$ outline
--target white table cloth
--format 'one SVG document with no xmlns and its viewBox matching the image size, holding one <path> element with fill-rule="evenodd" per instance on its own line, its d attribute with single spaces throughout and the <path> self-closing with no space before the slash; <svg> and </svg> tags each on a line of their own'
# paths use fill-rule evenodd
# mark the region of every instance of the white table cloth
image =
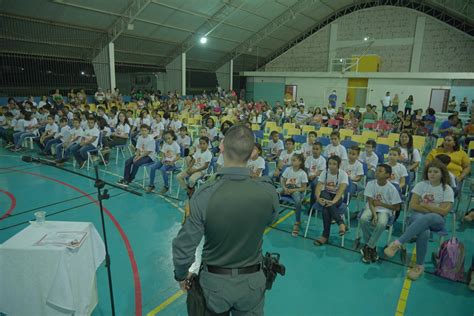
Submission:
<svg viewBox="0 0 474 316">
<path fill-rule="evenodd" d="M 89 315 L 97 304 L 96 271 L 105 258 L 105 248 L 101 238 L 92 223 L 82 222 L 62 222 L 46 221 L 43 225 L 32 224 L 11 238 L 0 246 L 0 311 L 10 316 L 21 315 Z M 35 245 L 45 234 L 53 232 L 66 232 L 69 231 L 78 231 L 87 232 L 87 236 L 80 247 L 76 249 L 70 249 L 64 246 L 48 245 Z"/>
</svg>

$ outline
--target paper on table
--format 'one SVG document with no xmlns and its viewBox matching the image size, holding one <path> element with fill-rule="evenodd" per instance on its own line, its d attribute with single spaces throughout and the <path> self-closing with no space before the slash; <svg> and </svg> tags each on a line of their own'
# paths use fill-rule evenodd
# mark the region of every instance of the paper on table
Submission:
<svg viewBox="0 0 474 316">
<path fill-rule="evenodd" d="M 35 245 L 54 245 L 65 246 L 69 248 L 77 248 L 81 246 L 87 235 L 87 232 L 76 232 L 73 231 L 69 232 L 51 232 L 43 236 Z"/>
</svg>

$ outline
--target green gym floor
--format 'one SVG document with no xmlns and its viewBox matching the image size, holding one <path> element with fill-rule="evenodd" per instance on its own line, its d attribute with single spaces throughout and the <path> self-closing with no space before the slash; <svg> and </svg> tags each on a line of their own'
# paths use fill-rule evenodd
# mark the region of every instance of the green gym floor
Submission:
<svg viewBox="0 0 474 316">
<path fill-rule="evenodd" d="M 407 268 L 398 256 L 389 261 L 383 258 L 377 263 L 368 265 L 362 263 L 360 253 L 354 250 L 354 242 L 357 223 L 353 221 L 342 248 L 335 226 L 328 246 L 316 248 L 312 240 L 320 235 L 322 227 L 321 219 L 312 220 L 307 239 L 302 236 L 295 238 L 289 234 L 294 220 L 291 210 L 282 208 L 279 224 L 265 234 L 264 251 L 281 253 L 281 262 L 286 266 L 287 273 L 285 277 L 278 277 L 272 290 L 266 293 L 265 311 L 267 315 L 454 315 L 474 316 L 474 292 L 470 292 L 466 284 L 443 279 L 433 275 L 433 265 L 427 257 L 427 272 L 419 281 L 411 282 L 405 279 Z M 111 198 L 104 202 L 114 285 L 117 315 L 186 315 L 185 297 L 174 280 L 171 253 L 171 242 L 180 228 L 183 212 L 177 200 L 153 194 L 138 197 L 111 187 L 109 191 Z M 27 226 L 37 210 L 47 211 L 47 221 L 83 221 L 92 222 L 100 233 L 100 217 L 95 201 L 95 189 L 92 181 L 78 177 L 52 167 L 21 162 L 20 155 L 10 153 L 2 148 L 0 152 L 0 244 Z M 106 270 L 102 265 L 97 271 L 99 303 L 92 315 L 111 315 Z M 466 272 L 469 267 L 474 250 L 474 226 L 457 222 L 457 234 L 466 247 Z M 106 170 L 99 173 L 106 181 L 116 182 L 123 169 L 123 159 L 117 167 L 113 162 Z M 460 208 L 466 209 L 470 193 L 465 189 Z M 436 234 L 430 244 L 430 253 L 438 246 Z M 394 230 L 394 236 L 400 236 L 401 217 Z M 407 262 L 412 258 L 413 244 L 409 244 Z M 388 234 L 384 234 L 380 241 L 381 248 L 385 243 Z M 93 171 L 81 170 L 85 174 L 93 175 Z M 143 177 L 141 169 L 137 176 L 137 181 Z M 157 174 L 158 190 L 160 186 L 161 177 Z M 351 211 L 356 209 L 355 203 L 351 203 Z M 73 168 L 70 163 L 65 168 Z"/>
</svg>

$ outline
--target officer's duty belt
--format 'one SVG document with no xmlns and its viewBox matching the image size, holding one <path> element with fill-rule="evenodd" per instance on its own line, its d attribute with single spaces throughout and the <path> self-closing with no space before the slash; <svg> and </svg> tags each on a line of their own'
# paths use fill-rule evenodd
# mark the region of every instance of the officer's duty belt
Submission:
<svg viewBox="0 0 474 316">
<path fill-rule="evenodd" d="M 234 273 L 239 274 L 249 274 L 254 273 L 260 271 L 261 267 L 261 264 L 256 264 L 256 265 L 240 268 L 224 268 L 208 265 L 207 266 L 207 271 L 214 274 L 231 275 Z"/>
</svg>

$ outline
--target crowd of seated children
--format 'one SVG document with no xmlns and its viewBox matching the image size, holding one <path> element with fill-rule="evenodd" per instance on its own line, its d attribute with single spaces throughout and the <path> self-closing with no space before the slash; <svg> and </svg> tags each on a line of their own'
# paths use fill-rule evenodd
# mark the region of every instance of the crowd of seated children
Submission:
<svg viewBox="0 0 474 316">
<path fill-rule="evenodd" d="M 376 169 L 375 175 L 375 179 L 368 182 L 363 194 L 367 199 L 366 207 L 360 218 L 360 224 L 363 234 L 365 245 L 361 250 L 362 257 L 362 261 L 366 263 L 376 262 L 379 258 L 376 248 L 377 241 L 386 228 L 388 222 L 391 216 L 400 211 L 402 201 L 398 190 L 389 180 L 392 174 L 392 168 L 387 164 L 379 164 Z M 373 231 L 370 227 L 374 226 Z"/>
</svg>

